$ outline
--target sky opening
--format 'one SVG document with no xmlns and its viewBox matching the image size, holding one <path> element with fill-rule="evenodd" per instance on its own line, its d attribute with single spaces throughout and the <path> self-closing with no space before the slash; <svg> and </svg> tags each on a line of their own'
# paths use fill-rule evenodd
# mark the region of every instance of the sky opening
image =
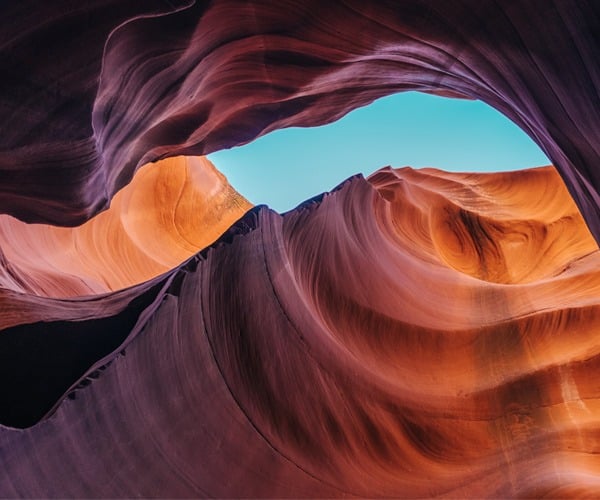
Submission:
<svg viewBox="0 0 600 500">
<path fill-rule="evenodd" d="M 402 167 L 433 167 L 449 171 L 470 172 L 508 171 L 551 164 L 549 160 L 536 144 L 515 124 L 502 114 L 483 102 L 447 98 L 415 92 L 405 92 L 382 98 L 365 107 L 355 110 L 332 124 L 309 128 L 296 127 L 274 131 L 246 145 L 210 154 L 209 158 L 239 192 L 255 204 L 265 204 L 280 212 L 288 211 L 303 201 L 332 188 L 350 176 L 360 173 L 366 176 L 383 166 Z"/>
</svg>

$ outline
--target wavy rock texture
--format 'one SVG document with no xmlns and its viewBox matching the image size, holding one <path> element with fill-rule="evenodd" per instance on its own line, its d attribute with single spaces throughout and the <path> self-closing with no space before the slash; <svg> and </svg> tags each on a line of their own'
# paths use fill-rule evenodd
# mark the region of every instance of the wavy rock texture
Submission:
<svg viewBox="0 0 600 500">
<path fill-rule="evenodd" d="M 58 297 L 73 297 L 108 292 L 142 282 L 168 271 L 213 242 L 250 208 L 251 204 L 232 188 L 224 177 L 205 157 L 177 157 L 164 160 L 140 169 L 131 184 L 115 196 L 109 209 L 81 226 L 74 228 L 63 228 L 38 224 L 28 225 L 10 216 L 0 214 L 0 287 L 11 290 L 43 296 Z"/>
<path fill-rule="evenodd" d="M 313 200 L 282 216 L 262 206 L 252 209 L 213 245 L 169 273 L 117 294 L 67 301 L 3 292 L 17 310 L 37 307 L 26 321 L 3 314 L 2 357 L 3 422 L 30 428 L 0 430 L 0 493 L 5 496 L 219 496 L 333 497 L 344 496 L 480 496 L 598 495 L 600 389 L 594 380 L 600 358 L 596 332 L 600 326 L 600 251 L 555 170 L 550 167 L 506 174 L 450 174 L 436 170 L 382 169 L 366 180 L 356 176 L 322 199 Z"/>
<path fill-rule="evenodd" d="M 600 4 L 594 0 L 448 1 L 313 1 L 221 0 L 212 2 L 170 1 L 97 0 L 79 4 L 64 0 L 45 5 L 32 1 L 3 2 L 1 14 L 6 21 L 0 35 L 0 117 L 0 210 L 25 220 L 66 225 L 79 224 L 106 206 L 109 198 L 129 181 L 137 167 L 165 156 L 205 154 L 248 141 L 273 129 L 295 125 L 315 125 L 333 121 L 352 109 L 395 91 L 416 90 L 480 99 L 499 110 L 523 128 L 556 165 L 597 240 L 600 236 L 600 175 L 597 166 L 600 148 L 599 64 Z"/>
<path fill-rule="evenodd" d="M 0 319 L 0 496 L 60 497 L 320 496 L 599 496 L 599 345 L 600 255 L 592 234 L 600 241 L 599 105 L 600 4 L 594 0 L 447 1 L 159 1 L 107 0 L 39 2 L 25 1 L 0 3 L 0 213 Z M 552 160 L 569 191 L 552 168 L 485 176 L 385 169 L 366 180 L 356 176 L 334 192 L 282 216 L 261 206 L 251 209 L 210 246 L 197 253 L 249 207 L 205 160 L 170 159 L 157 170 L 140 170 L 131 190 L 118 193 L 144 164 L 169 157 L 199 155 L 243 143 L 279 127 L 324 124 L 383 95 L 407 89 L 485 101 L 521 126 Z M 80 228 L 30 227 L 16 220 L 75 227 L 107 208 L 113 198 L 112 208 Z"/>
</svg>

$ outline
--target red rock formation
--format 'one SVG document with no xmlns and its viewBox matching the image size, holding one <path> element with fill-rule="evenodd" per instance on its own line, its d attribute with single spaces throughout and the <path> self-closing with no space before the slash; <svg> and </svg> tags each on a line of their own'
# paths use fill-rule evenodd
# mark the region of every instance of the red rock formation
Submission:
<svg viewBox="0 0 600 500">
<path fill-rule="evenodd" d="M 33 0 L 2 3 L 3 28 L 0 32 L 1 67 L 0 98 L 0 211 L 31 221 L 70 225 L 79 224 L 107 205 L 108 199 L 129 181 L 137 167 L 166 156 L 201 155 L 248 141 L 271 130 L 292 125 L 315 125 L 333 121 L 352 109 L 384 95 L 403 90 L 418 90 L 479 99 L 499 110 L 522 127 L 556 165 L 597 240 L 600 236 L 600 175 L 597 168 L 600 121 L 598 60 L 600 23 L 600 5 L 594 0 L 523 0 L 509 3 L 481 0 L 441 2 L 437 0 L 393 1 L 290 1 L 242 0 L 148 2 L 96 0 L 80 5 L 64 0 L 43 6 Z"/>
<path fill-rule="evenodd" d="M 68 393 L 44 420 L 24 430 L 0 429 L 0 493 L 5 496 L 287 496 L 376 496 L 415 497 L 435 495 L 478 497 L 597 495 L 599 389 L 592 374 L 598 369 L 597 333 L 600 302 L 600 252 L 554 168 L 545 168 L 508 174 L 450 174 L 435 170 L 383 169 L 369 178 L 354 177 L 333 193 L 281 216 L 261 206 L 250 211 L 217 243 L 166 275 L 113 295 L 82 300 L 60 301 L 4 292 L 4 300 L 18 311 L 35 310 L 24 319 L 3 314 L 2 355 L 3 422 L 29 426 L 49 411 L 54 401 L 42 395 Z M 69 379 L 76 367 L 87 375 Z M 456 259 L 459 247 L 467 259 Z"/>
<path fill-rule="evenodd" d="M 4 259 L 0 269 L 0 287 L 41 296 L 62 297 L 73 297 L 107 292 L 140 283 L 168 271 L 213 242 L 252 205 L 235 191 L 207 159 L 199 157 L 175 157 L 145 167 L 138 172 L 130 185 L 116 195 L 109 209 L 81 226 L 74 228 L 63 228 L 39 224 L 26 224 L 7 215 L 0 215 L 0 250 Z"/>
<path fill-rule="evenodd" d="M 261 206 L 251 210 L 212 245 L 166 273 L 121 291 L 85 297 L 49 298 L 119 288 L 159 272 L 195 250 L 181 243 L 197 226 L 187 226 L 165 256 L 156 240 L 172 235 L 138 221 L 121 230 L 143 188 L 121 195 L 130 205 L 105 218 L 119 244 L 94 239 L 100 218 L 68 233 L 56 228 L 30 228 L 4 217 L 0 271 L 0 465 L 0 497 L 265 496 L 598 496 L 598 329 L 600 285 L 598 248 L 553 169 L 484 176 L 386 169 L 366 180 L 355 177 L 335 192 L 281 216 Z M 100 212 L 144 163 L 179 155 L 201 155 L 248 141 L 275 128 L 324 124 L 381 96 L 406 89 L 483 100 L 519 124 L 553 161 L 596 239 L 600 242 L 599 67 L 600 4 L 592 0 L 310 1 L 269 2 L 264 0 L 35 2 L 26 0 L 0 4 L 0 211 L 25 221 L 74 227 Z M 86 243 L 77 260 L 47 251 L 51 244 L 77 248 L 80 241 Z M 118 248 L 126 248 L 128 259 L 114 258 Z"/>
</svg>

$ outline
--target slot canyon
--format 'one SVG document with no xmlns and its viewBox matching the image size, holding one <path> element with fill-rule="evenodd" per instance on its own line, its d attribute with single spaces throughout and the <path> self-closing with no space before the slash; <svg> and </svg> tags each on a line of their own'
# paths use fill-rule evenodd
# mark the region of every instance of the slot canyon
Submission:
<svg viewBox="0 0 600 500">
<path fill-rule="evenodd" d="M 357 0 L 153 0 L 25 1 L 0 4 L 0 366 L 0 498 L 283 498 L 385 497 L 415 498 L 598 497 L 600 493 L 600 113 L 600 3 L 593 0 L 423 0 L 362 2 Z M 396 165 L 340 180 L 338 186 L 283 213 L 245 199 L 206 155 L 246 143 L 277 129 L 325 125 L 381 97 L 408 90 L 484 102 L 517 123 L 553 163 L 512 172 L 464 173 Z"/>
</svg>

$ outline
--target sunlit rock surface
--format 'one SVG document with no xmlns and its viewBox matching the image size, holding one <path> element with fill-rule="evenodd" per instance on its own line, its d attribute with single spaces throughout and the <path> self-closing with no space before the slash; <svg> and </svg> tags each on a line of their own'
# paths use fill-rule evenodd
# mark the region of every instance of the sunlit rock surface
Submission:
<svg viewBox="0 0 600 500">
<path fill-rule="evenodd" d="M 449 1 L 214 1 L 110 0 L 34 2 L 0 2 L 0 213 L 0 332 L 0 496 L 53 497 L 251 497 L 588 496 L 599 497 L 599 391 L 600 263 L 595 239 L 600 240 L 599 3 L 593 0 Z M 169 157 L 198 156 L 243 143 L 282 126 L 325 124 L 379 97 L 405 89 L 485 101 L 521 126 L 552 160 L 584 219 L 552 168 L 510 174 L 464 175 L 435 171 L 381 170 L 368 180 L 353 178 L 333 193 L 281 216 L 261 205 L 228 228 L 249 207 L 206 162 L 171 160 L 160 171 L 140 170 L 131 191 L 122 191 L 142 165 Z M 24 221 L 80 228 L 30 227 L 9 217 Z"/>
<path fill-rule="evenodd" d="M 65 228 L 39 224 L 26 224 L 8 215 L 0 215 L 0 287 L 26 293 L 54 297 L 72 297 L 112 291 L 145 281 L 171 269 L 214 241 L 252 205 L 232 188 L 222 174 L 216 170 L 210 161 L 201 157 L 175 157 L 146 166 L 138 172 L 132 183 L 116 195 L 109 209 L 79 227 Z"/>
<path fill-rule="evenodd" d="M 479 497 L 600 494 L 598 448 L 600 425 L 600 388 L 595 381 L 600 357 L 597 334 L 600 323 L 600 251 L 555 170 L 547 167 L 512 174 L 451 174 L 432 169 L 382 169 L 366 180 L 356 176 L 322 198 L 309 201 L 282 216 L 262 206 L 251 210 L 214 244 L 167 274 L 116 294 L 65 301 L 4 292 L 0 343 L 3 399 L 1 422 L 26 429 L 0 429 L 0 493 L 4 496 L 137 496 L 414 497 L 436 495 Z"/>
</svg>

